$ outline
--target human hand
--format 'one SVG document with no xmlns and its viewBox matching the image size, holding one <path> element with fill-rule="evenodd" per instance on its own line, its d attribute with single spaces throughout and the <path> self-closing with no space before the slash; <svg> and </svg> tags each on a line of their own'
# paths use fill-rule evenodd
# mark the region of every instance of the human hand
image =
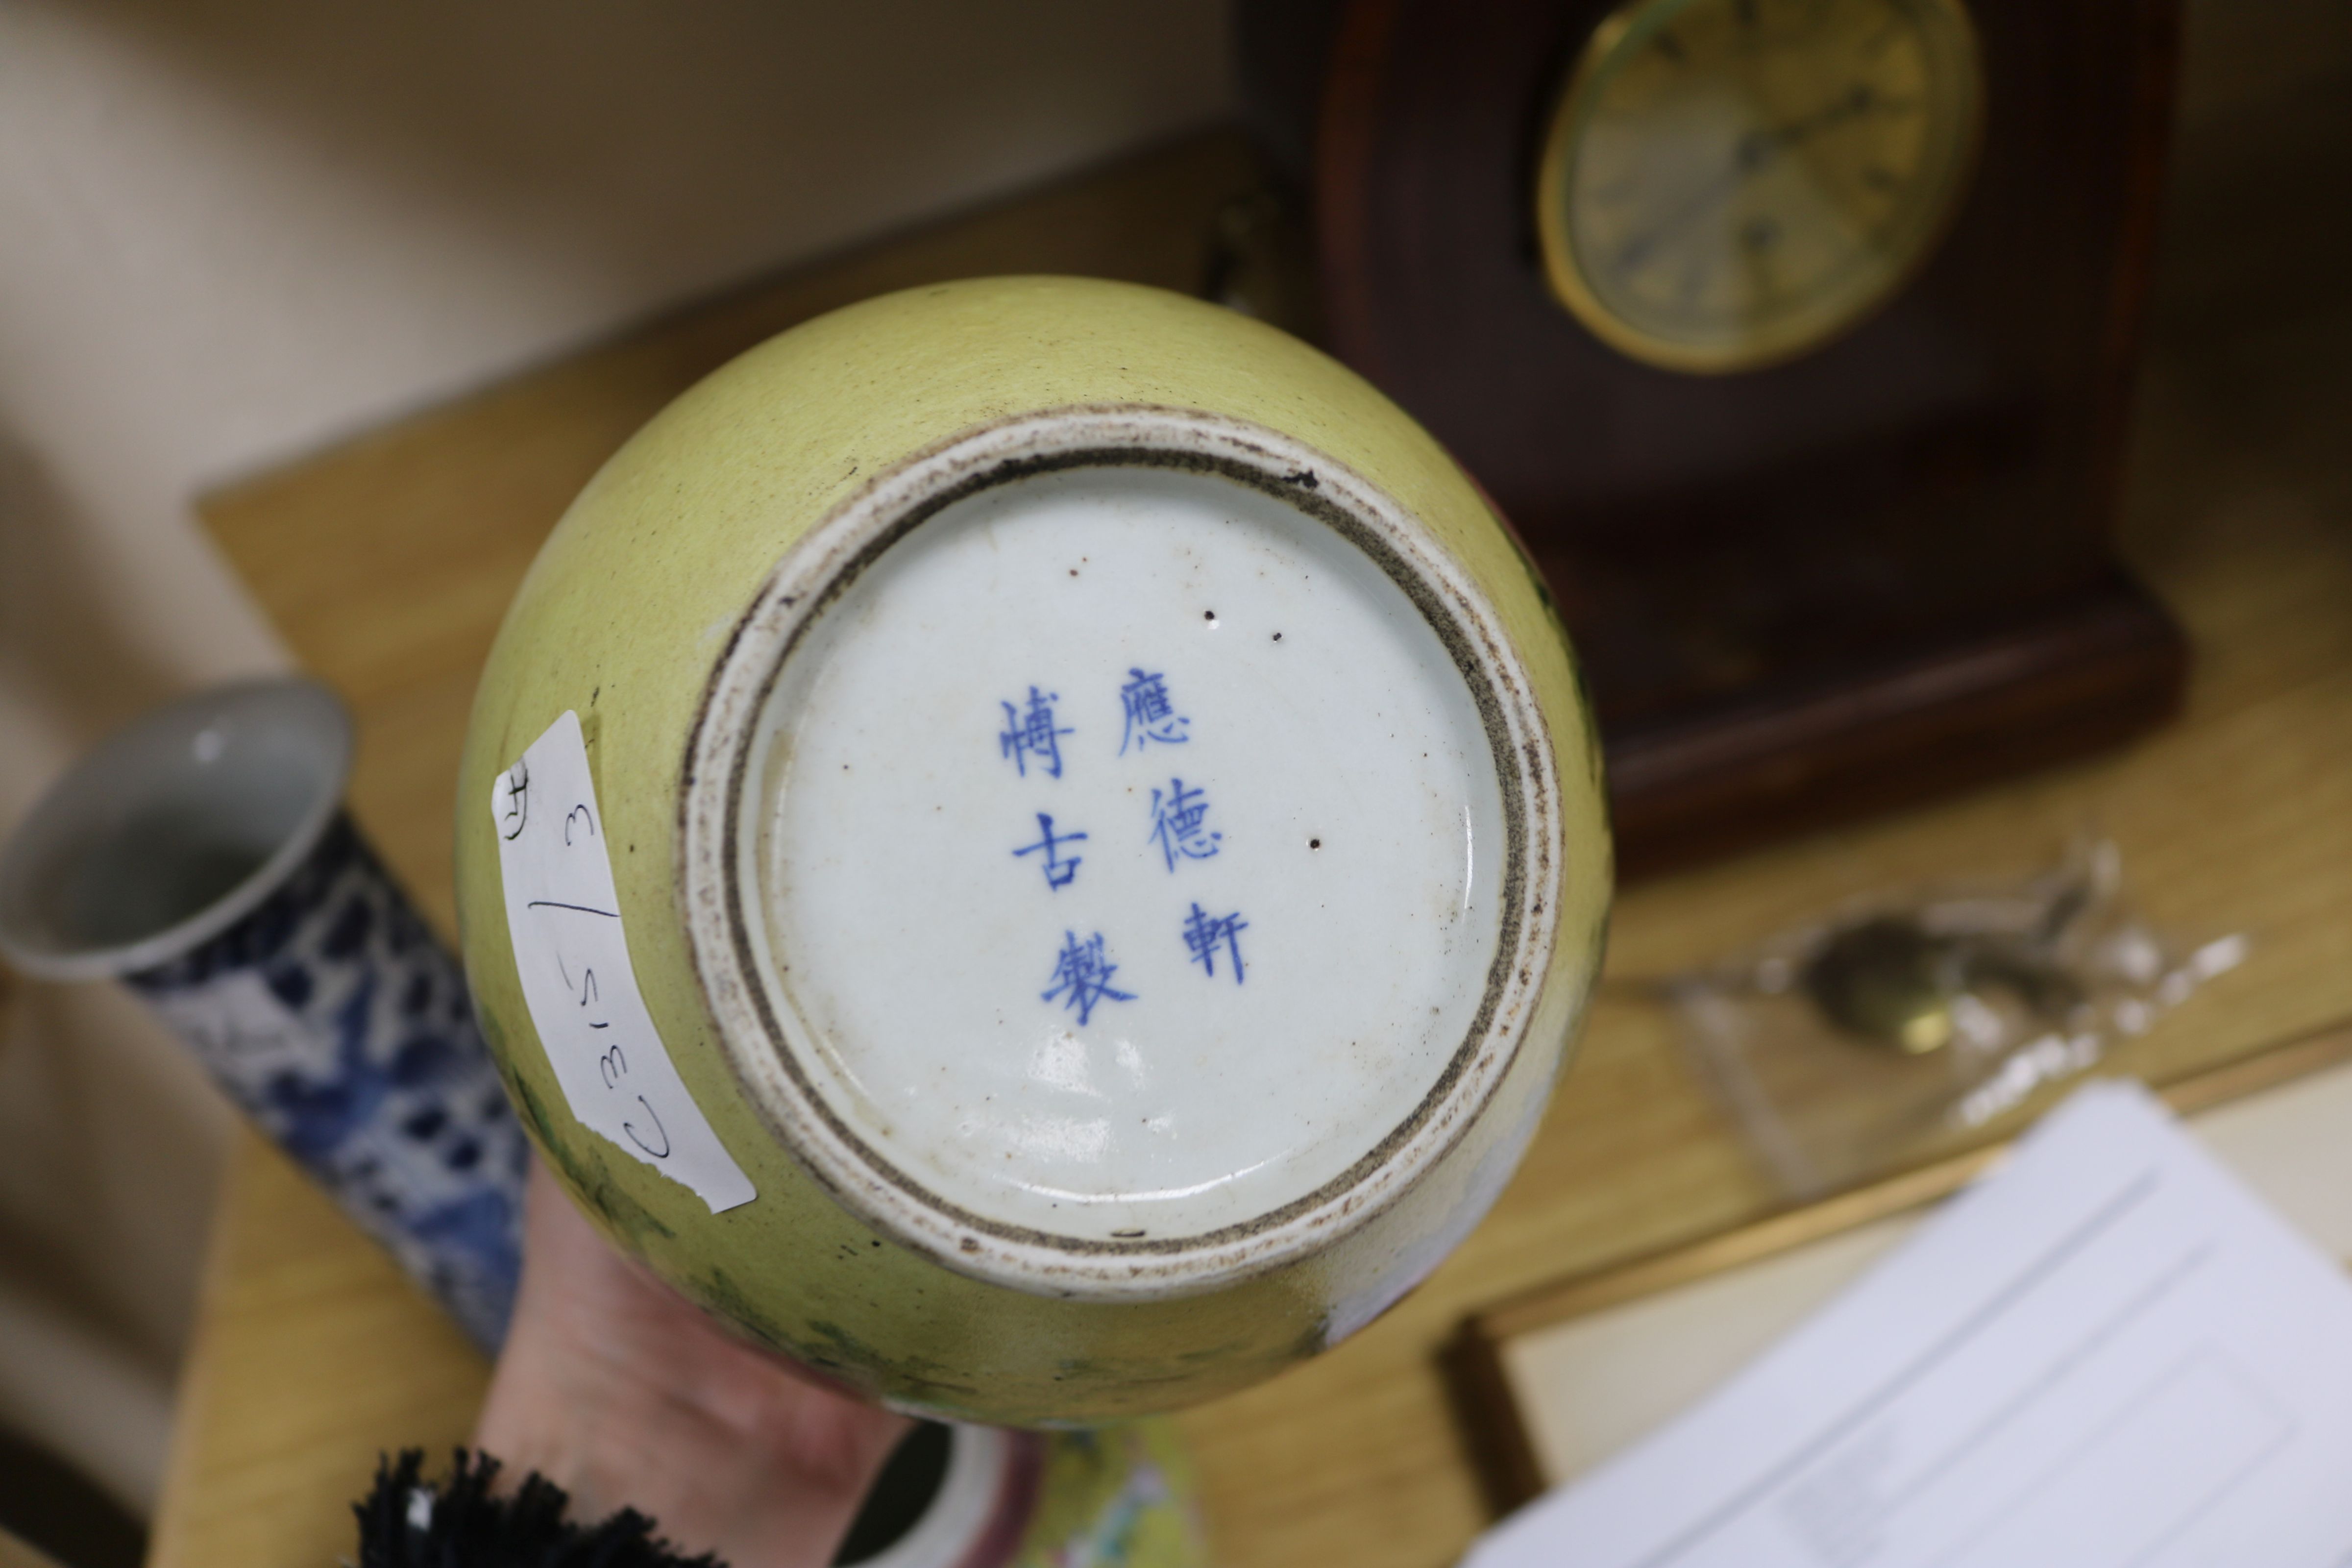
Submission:
<svg viewBox="0 0 2352 1568">
<path fill-rule="evenodd" d="M 733 1568 L 821 1568 L 828 1563 L 884 1460 L 910 1423 L 821 1387 L 781 1360 L 729 1335 L 693 1304 L 608 1247 L 541 1165 L 534 1163 L 527 1194 L 525 1265 L 511 1327 L 474 1439 L 477 1448 L 499 1459 L 510 1482 L 534 1469 L 572 1493 L 571 1518 L 585 1525 L 628 1506 L 655 1518 L 658 1532 L 684 1554 L 712 1551 Z"/>
</svg>

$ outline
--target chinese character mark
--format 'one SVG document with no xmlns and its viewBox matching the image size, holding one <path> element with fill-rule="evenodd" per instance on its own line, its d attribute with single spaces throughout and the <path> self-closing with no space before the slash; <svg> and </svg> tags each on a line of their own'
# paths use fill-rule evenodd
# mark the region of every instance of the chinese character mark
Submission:
<svg viewBox="0 0 2352 1568">
<path fill-rule="evenodd" d="M 518 761 L 503 778 L 505 795 L 498 818 L 501 837 L 509 842 L 520 837 L 528 821 L 529 772 L 527 759 Z"/>
<path fill-rule="evenodd" d="M 1124 712 L 1124 729 L 1119 754 L 1125 755 L 1131 744 L 1139 752 L 1150 742 L 1181 743 L 1188 740 L 1189 719 L 1176 713 L 1167 690 L 1163 674 L 1131 667 L 1129 681 L 1120 690 Z"/>
<path fill-rule="evenodd" d="M 1070 884 L 1083 858 L 1076 855 L 1063 857 L 1058 853 L 1061 846 L 1088 838 L 1084 831 L 1055 834 L 1051 815 L 1039 812 L 1036 816 L 1041 835 L 1040 841 L 1012 851 L 1015 857 L 1024 857 L 1042 850 L 1044 857 L 1041 866 L 1049 888 L 1058 889 Z"/>
<path fill-rule="evenodd" d="M 1066 944 L 1059 954 L 1050 987 L 1040 994 L 1042 1000 L 1062 999 L 1065 1010 L 1076 1009 L 1081 1027 L 1087 1023 L 1093 1007 L 1106 1000 L 1129 1001 L 1135 996 L 1111 987 L 1110 981 L 1118 966 L 1108 960 L 1104 950 L 1104 938 L 1098 931 L 1081 943 L 1072 931 L 1066 931 Z"/>
<path fill-rule="evenodd" d="M 1234 984 L 1244 984 L 1244 965 L 1238 944 L 1238 932 L 1249 927 L 1237 911 L 1220 917 L 1210 917 L 1195 901 L 1185 924 L 1184 938 L 1193 962 L 1201 963 L 1212 980 L 1214 976 L 1214 956 L 1221 944 L 1228 952 Z"/>
<path fill-rule="evenodd" d="M 1167 792 L 1153 788 L 1151 808 L 1153 819 L 1152 840 L 1161 847 L 1168 869 L 1172 873 L 1179 858 L 1203 860 L 1217 854 L 1223 834 L 1207 830 L 1203 824 L 1209 807 L 1203 788 L 1186 788 L 1180 778 L 1172 778 Z"/>
<path fill-rule="evenodd" d="M 1071 728 L 1055 726 L 1053 704 L 1058 700 L 1058 693 L 1042 692 L 1034 685 L 1029 689 L 1025 712 L 1011 702 L 1000 702 L 1005 715 L 1005 728 L 1000 736 L 1001 755 L 1014 761 L 1020 776 L 1026 777 L 1028 761 L 1034 758 L 1045 773 L 1057 779 L 1063 775 L 1058 739 L 1074 732 Z"/>
</svg>

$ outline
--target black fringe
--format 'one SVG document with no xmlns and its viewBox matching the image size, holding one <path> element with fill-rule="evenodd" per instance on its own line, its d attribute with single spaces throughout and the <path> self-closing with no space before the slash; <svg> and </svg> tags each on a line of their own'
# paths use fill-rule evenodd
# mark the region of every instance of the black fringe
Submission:
<svg viewBox="0 0 2352 1568">
<path fill-rule="evenodd" d="M 356 1568 L 726 1568 L 712 1553 L 682 1558 L 654 1534 L 655 1521 L 629 1508 L 588 1529 L 563 1519 L 569 1498 L 564 1489 L 533 1471 L 512 1496 L 493 1498 L 488 1490 L 501 1466 L 494 1458 L 459 1448 L 447 1480 L 434 1486 L 422 1480 L 423 1451 L 404 1450 L 395 1460 L 381 1458 L 372 1492 L 353 1508 L 361 1530 Z M 421 1490 L 432 1499 L 429 1524 L 420 1529 L 411 1523 L 413 1501 Z"/>
</svg>

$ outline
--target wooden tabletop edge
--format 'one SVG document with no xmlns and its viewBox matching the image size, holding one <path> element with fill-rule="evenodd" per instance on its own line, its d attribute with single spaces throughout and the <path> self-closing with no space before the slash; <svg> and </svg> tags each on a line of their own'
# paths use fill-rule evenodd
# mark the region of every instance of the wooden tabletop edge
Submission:
<svg viewBox="0 0 2352 1568">
<path fill-rule="evenodd" d="M 1490 1505 L 1496 1518 L 1538 1495 L 1546 1486 L 1503 1363 L 1507 1345 L 1520 1335 L 1765 1260 L 1876 1221 L 1917 1209 L 1952 1194 L 2002 1158 L 2013 1144 L 2013 1137 L 1937 1161 L 1729 1230 L 1534 1288 L 1467 1316 L 1439 1354 L 1442 1367 Z M 2174 1112 L 2187 1117 L 2352 1060 L 2352 1019 L 2342 1019 L 2246 1053 L 2234 1060 L 2153 1087 Z"/>
</svg>

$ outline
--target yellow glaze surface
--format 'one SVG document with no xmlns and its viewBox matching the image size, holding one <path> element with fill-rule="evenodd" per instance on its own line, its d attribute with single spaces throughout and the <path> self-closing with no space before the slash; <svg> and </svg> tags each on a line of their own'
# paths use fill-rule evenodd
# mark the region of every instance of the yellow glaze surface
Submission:
<svg viewBox="0 0 2352 1568">
<path fill-rule="evenodd" d="M 875 1395 L 956 1417 L 1021 1423 L 1088 1421 L 1168 1408 L 1244 1385 L 1326 1346 L 1428 1269 L 1491 1199 L 1538 1120 L 1596 969 L 1611 882 L 1597 752 L 1563 636 L 1526 560 L 1453 461 L 1396 407 L 1348 370 L 1281 333 L 1228 311 L 1153 289 L 1073 279 L 1018 278 L 941 285 L 885 297 L 813 321 L 736 359 L 675 401 L 606 463 L 556 528 L 509 612 L 478 693 L 457 795 L 458 908 L 468 973 L 487 1032 L 535 1138 L 566 1184 L 611 1236 L 689 1294 L 768 1343 Z M 691 726 L 729 637 L 786 549 L 881 475 L 961 433 L 1044 410 L 1140 405 L 1195 411 L 1265 426 L 1327 455 L 1415 519 L 1485 597 L 1529 679 L 1554 750 L 1565 852 L 1555 881 L 1559 935 L 1521 1047 L 1481 1114 L 1419 1184 L 1329 1248 L 1239 1284 L 1189 1296 L 1126 1301 L 1060 1300 L 979 1282 L 872 1231 L 823 1189 L 772 1133 L 732 1075 L 698 984 L 679 906 L 679 793 Z M 607 1146 L 572 1118 L 532 1030 L 509 945 L 488 803 L 494 777 L 568 708 L 582 715 L 636 976 L 671 1059 L 760 1197 L 716 1216 L 688 1191 Z"/>
</svg>

